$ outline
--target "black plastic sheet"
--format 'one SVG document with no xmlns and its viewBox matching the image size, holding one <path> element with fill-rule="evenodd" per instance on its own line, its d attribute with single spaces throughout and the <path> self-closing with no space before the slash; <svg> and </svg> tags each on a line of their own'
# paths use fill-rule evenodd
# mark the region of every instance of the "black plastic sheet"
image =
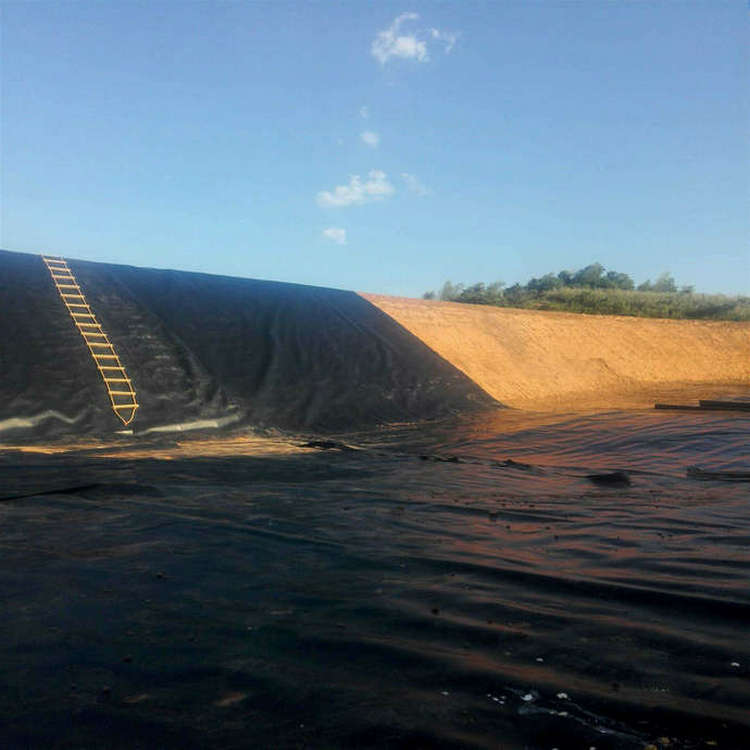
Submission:
<svg viewBox="0 0 750 750">
<path fill-rule="evenodd" d="M 70 267 L 133 380 L 140 408 L 131 427 L 136 432 L 234 425 L 320 431 L 438 418 L 452 414 L 494 407 L 498 404 L 468 378 L 381 311 L 353 292 L 274 282 L 68 260 Z M 107 393 L 88 350 L 66 310 L 40 257 L 0 251 L 0 435 L 14 439 L 112 434 L 123 427 L 110 408 Z"/>
</svg>

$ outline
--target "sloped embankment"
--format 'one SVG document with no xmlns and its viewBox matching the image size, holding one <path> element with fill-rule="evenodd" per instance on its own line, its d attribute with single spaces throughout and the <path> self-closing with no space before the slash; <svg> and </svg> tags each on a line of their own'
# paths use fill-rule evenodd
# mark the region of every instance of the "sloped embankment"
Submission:
<svg viewBox="0 0 750 750">
<path fill-rule="evenodd" d="M 593 406 L 645 405 L 664 395 L 712 393 L 714 388 L 750 387 L 750 323 L 651 319 L 619 316 L 601 316 L 513 309 L 362 294 L 368 299 L 498 400 L 511 407 L 545 409 Z"/>
<path fill-rule="evenodd" d="M 335 430 L 367 427 L 390 422 L 432 419 L 459 412 L 496 407 L 497 403 L 468 378 L 372 304 L 353 292 L 290 284 L 67 260 L 94 312 L 131 377 L 140 408 L 131 426 L 136 432 L 238 424 L 294 430 Z M 123 426 L 113 413 L 105 387 L 85 343 L 66 310 L 40 256 L 0 251 L 0 434 L 4 438 L 111 434 Z"/>
</svg>

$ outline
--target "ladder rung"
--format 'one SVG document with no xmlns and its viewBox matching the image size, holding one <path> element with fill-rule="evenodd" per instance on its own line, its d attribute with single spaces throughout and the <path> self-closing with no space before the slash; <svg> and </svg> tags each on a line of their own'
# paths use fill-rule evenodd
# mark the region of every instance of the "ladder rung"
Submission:
<svg viewBox="0 0 750 750">
<path fill-rule="evenodd" d="M 106 386 L 112 407 L 120 420 L 126 425 L 132 421 L 139 406 L 136 400 L 136 395 L 125 369 L 121 363 L 114 347 L 101 327 L 65 259 L 60 256 L 41 256 L 50 274 L 54 284 L 75 325 L 83 338 Z M 119 386 L 130 390 L 111 390 L 114 383 L 124 384 Z M 117 364 L 103 365 L 102 360 L 112 361 Z M 116 403 L 119 398 L 125 398 L 127 403 Z M 118 377 L 108 377 L 106 373 L 114 373 Z M 122 415 L 120 410 L 126 410 Z"/>
</svg>

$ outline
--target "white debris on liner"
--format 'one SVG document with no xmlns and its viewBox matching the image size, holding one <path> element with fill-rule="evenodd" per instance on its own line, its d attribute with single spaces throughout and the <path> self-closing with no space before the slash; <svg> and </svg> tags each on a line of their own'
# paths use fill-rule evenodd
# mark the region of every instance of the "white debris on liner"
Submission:
<svg viewBox="0 0 750 750">
<path fill-rule="evenodd" d="M 568 699 L 568 694 L 564 692 L 559 692 L 561 693 L 557 693 L 557 698 L 563 700 Z"/>
<path fill-rule="evenodd" d="M 541 657 L 537 657 L 536 660 L 536 661 L 541 663 L 542 662 L 545 660 Z"/>
<path fill-rule="evenodd" d="M 528 693 L 521 697 L 525 702 L 529 702 L 534 700 L 534 696 L 532 694 Z"/>
<path fill-rule="evenodd" d="M 741 666 L 739 662 L 731 662 L 731 667 L 735 668 L 739 668 Z"/>
</svg>

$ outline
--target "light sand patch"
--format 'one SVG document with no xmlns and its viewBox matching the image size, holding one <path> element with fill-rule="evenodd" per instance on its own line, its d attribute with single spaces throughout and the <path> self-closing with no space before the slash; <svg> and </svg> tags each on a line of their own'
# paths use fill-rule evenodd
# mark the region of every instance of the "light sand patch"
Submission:
<svg viewBox="0 0 750 750">
<path fill-rule="evenodd" d="M 247 698 L 247 694 L 239 692 L 233 692 L 227 694 L 220 699 L 215 701 L 214 705 L 221 707 L 227 707 L 233 705 L 242 701 Z"/>
<path fill-rule="evenodd" d="M 96 450 L 106 447 L 106 444 L 94 441 L 85 441 L 81 442 L 39 444 L 35 445 L 15 444 L 10 443 L 4 444 L 0 443 L 0 453 L 5 452 L 16 451 L 21 453 L 51 455 Z"/>
<path fill-rule="evenodd" d="M 184 458 L 201 457 L 260 456 L 284 455 L 315 452 L 315 448 L 306 448 L 287 438 L 249 435 L 203 439 L 188 439 L 169 443 L 163 446 L 155 445 L 139 446 L 136 441 L 112 443 L 97 442 L 59 444 L 25 445 L 0 444 L 0 452 L 9 451 L 18 451 L 23 453 L 52 455 L 84 452 L 92 458 L 152 459 L 169 460 Z"/>
<path fill-rule="evenodd" d="M 149 700 L 151 696 L 147 693 L 143 693 L 139 694 L 133 695 L 123 698 L 123 703 L 131 705 L 137 704 Z"/>
</svg>

